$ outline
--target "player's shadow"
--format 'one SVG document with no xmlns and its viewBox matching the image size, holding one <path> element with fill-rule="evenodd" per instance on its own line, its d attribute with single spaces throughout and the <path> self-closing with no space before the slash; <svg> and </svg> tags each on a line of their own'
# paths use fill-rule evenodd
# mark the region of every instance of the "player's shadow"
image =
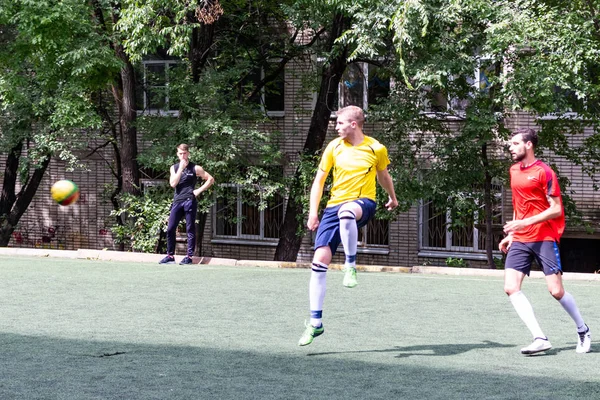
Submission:
<svg viewBox="0 0 600 400">
<path fill-rule="evenodd" d="M 366 350 L 332 352 L 310 353 L 306 355 L 313 356 L 317 356 L 337 354 L 360 353 L 398 353 L 394 358 L 404 358 L 412 356 L 452 356 L 468 352 L 469 351 L 479 349 L 506 348 L 514 347 L 516 345 L 508 344 L 504 344 L 487 340 L 480 343 L 450 344 L 437 345 L 433 344 L 406 346 L 396 346 L 390 349 Z"/>
</svg>

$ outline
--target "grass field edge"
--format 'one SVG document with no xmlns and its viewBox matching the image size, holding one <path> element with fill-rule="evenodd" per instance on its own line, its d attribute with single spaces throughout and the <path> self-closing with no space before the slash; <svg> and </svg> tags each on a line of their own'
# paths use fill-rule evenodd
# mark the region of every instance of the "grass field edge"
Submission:
<svg viewBox="0 0 600 400">
<path fill-rule="evenodd" d="M 161 256 L 159 254 L 86 249 L 70 250 L 64 250 L 33 248 L 21 248 L 8 247 L 0 249 L 0 255 L 9 256 L 21 256 L 78 259 L 151 263 L 157 263 Z M 468 276 L 481 276 L 502 277 L 505 271 L 501 270 L 471 268 L 461 268 L 426 266 L 412 266 L 408 267 L 396 266 L 357 265 L 357 270 L 365 272 L 384 272 L 439 275 Z M 205 265 L 276 268 L 291 268 L 307 269 L 311 267 L 310 263 L 304 262 L 267 261 L 261 260 L 243 260 L 209 257 L 193 257 L 193 264 Z M 600 274 L 565 272 L 563 278 L 568 280 L 600 281 Z M 539 271 L 531 271 L 531 278 L 543 278 L 543 273 Z M 329 269 L 336 270 L 344 269 L 342 264 L 331 264 Z"/>
</svg>

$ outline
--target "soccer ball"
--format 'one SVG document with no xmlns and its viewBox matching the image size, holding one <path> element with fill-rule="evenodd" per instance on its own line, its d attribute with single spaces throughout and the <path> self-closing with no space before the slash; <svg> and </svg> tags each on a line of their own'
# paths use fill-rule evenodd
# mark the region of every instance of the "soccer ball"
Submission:
<svg viewBox="0 0 600 400">
<path fill-rule="evenodd" d="M 55 182 L 51 189 L 51 195 L 54 201 L 63 206 L 74 204 L 79 198 L 80 194 L 78 186 L 73 182 L 69 180 L 62 180 Z"/>
</svg>

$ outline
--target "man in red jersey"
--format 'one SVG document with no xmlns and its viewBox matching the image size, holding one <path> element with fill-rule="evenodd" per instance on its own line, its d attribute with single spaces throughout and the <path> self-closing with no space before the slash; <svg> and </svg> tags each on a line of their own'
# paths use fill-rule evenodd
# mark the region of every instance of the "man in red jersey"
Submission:
<svg viewBox="0 0 600 400">
<path fill-rule="evenodd" d="M 513 160 L 517 162 L 510 169 L 510 178 L 513 202 L 513 220 L 504 224 L 504 232 L 508 235 L 499 243 L 499 249 L 506 253 L 504 289 L 519 316 L 530 330 L 534 338 L 533 344 L 521 349 L 521 354 L 532 354 L 549 350 L 552 346 L 540 328 L 530 303 L 520 289 L 525 275 L 530 275 L 531 265 L 534 259 L 543 270 L 550 293 L 563 307 L 574 321 L 578 331 L 577 353 L 586 353 L 590 351 L 591 341 L 590 329 L 585 323 L 572 295 L 565 291 L 562 282 L 562 271 L 558 243 L 565 227 L 564 212 L 560 190 L 556 175 L 553 170 L 541 161 L 536 159 L 534 152 L 538 141 L 537 133 L 531 129 L 517 129 L 512 135 L 509 148 Z"/>
</svg>

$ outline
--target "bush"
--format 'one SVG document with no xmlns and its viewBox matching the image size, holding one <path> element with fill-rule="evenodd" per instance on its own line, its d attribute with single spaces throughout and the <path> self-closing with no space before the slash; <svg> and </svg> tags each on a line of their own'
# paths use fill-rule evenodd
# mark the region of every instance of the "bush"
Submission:
<svg viewBox="0 0 600 400">
<path fill-rule="evenodd" d="M 505 268 L 504 263 L 504 258 L 502 257 L 494 257 L 493 260 L 494 260 L 494 264 L 496 269 L 502 270 Z"/>
<path fill-rule="evenodd" d="M 462 258 L 458 258 L 448 257 L 445 262 L 448 267 L 463 268 L 468 266 L 466 261 Z"/>
<path fill-rule="evenodd" d="M 171 192 L 167 193 L 166 188 L 152 188 L 140 196 L 134 196 L 130 194 L 125 194 L 121 195 L 119 200 L 122 205 L 121 209 L 111 212 L 111 216 L 120 216 L 124 225 L 115 224 L 111 229 L 115 237 L 115 243 L 124 245 L 131 248 L 134 251 L 153 253 L 157 251 L 157 247 L 161 231 L 165 231 L 167 226 L 171 203 Z"/>
</svg>

